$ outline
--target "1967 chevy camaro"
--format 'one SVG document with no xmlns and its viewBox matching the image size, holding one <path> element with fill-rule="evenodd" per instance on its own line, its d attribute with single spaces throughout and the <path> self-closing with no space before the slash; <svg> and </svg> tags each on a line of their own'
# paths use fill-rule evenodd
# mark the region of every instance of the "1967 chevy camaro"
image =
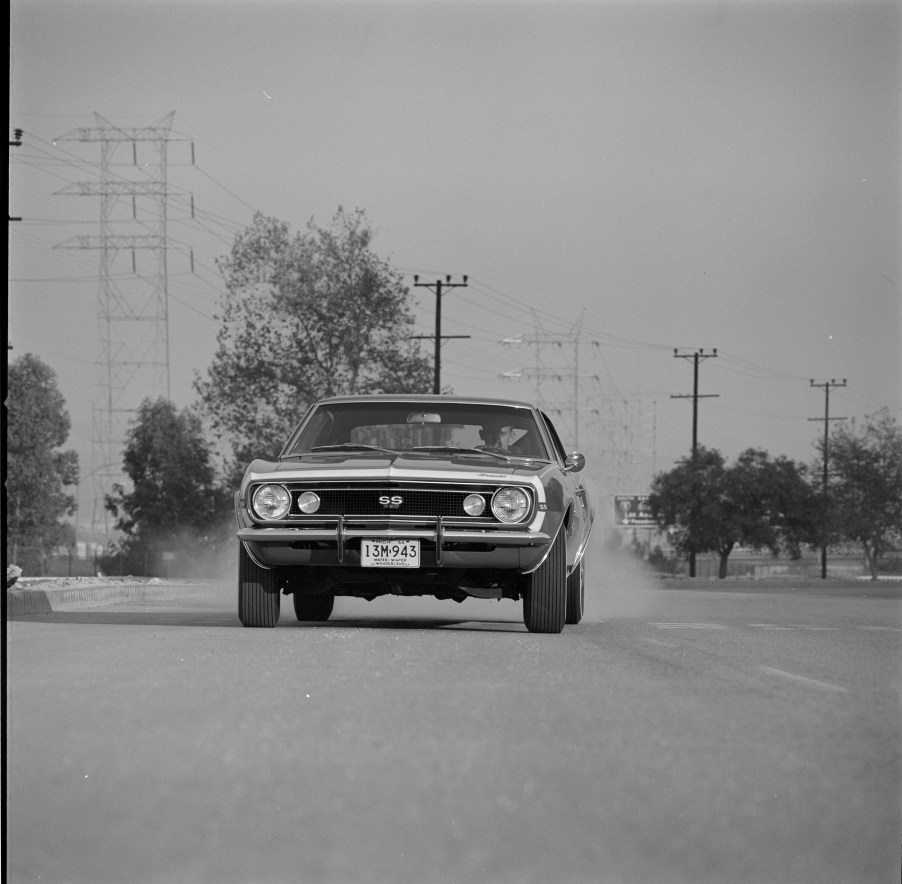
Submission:
<svg viewBox="0 0 902 884">
<path fill-rule="evenodd" d="M 460 601 L 468 597 L 522 600 L 524 625 L 531 632 L 560 634 L 565 624 L 578 624 L 584 609 L 585 555 L 595 511 L 581 476 L 585 463 L 583 454 L 566 452 L 550 419 L 537 408 L 521 402 L 442 396 L 335 396 L 312 405 L 275 460 L 255 460 L 248 466 L 236 497 L 239 549 L 238 612 L 244 626 L 275 627 L 280 615 L 280 593 L 291 594 L 300 621 L 325 621 L 332 614 L 335 596 L 424 595 Z"/>
</svg>

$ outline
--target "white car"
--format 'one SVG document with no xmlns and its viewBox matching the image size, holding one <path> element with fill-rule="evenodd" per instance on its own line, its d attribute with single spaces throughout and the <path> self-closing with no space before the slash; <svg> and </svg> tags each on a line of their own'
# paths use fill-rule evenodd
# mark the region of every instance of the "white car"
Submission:
<svg viewBox="0 0 902 884">
<path fill-rule="evenodd" d="M 595 513 L 581 475 L 586 459 L 578 452 L 566 453 L 550 418 L 535 407 L 522 402 L 442 396 L 337 396 L 317 402 L 306 414 L 275 460 L 255 460 L 248 466 L 235 500 L 240 550 L 238 613 L 244 626 L 275 627 L 280 613 L 280 593 L 291 594 L 299 621 L 324 621 L 330 616 L 336 596 L 425 595 L 460 601 L 468 597 L 522 599 L 525 625 L 530 632 L 555 633 L 581 620 L 584 606 L 584 560 Z"/>
</svg>

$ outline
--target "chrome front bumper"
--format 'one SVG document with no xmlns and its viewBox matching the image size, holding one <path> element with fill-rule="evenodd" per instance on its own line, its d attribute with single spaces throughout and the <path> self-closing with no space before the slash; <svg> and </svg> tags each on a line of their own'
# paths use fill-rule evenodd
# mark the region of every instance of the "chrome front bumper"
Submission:
<svg viewBox="0 0 902 884">
<path fill-rule="evenodd" d="M 422 518 L 412 519 L 408 522 L 400 519 L 378 520 L 345 517 L 339 516 L 322 525 L 325 520 L 318 520 L 318 526 L 238 527 L 237 538 L 248 544 L 266 544 L 289 545 L 299 543 L 325 543 L 335 545 L 336 564 L 343 565 L 348 563 L 349 541 L 365 538 L 417 539 L 434 543 L 436 565 L 441 567 L 444 547 L 449 544 L 486 544 L 507 549 L 523 547 L 547 547 L 552 539 L 547 533 L 533 530 L 510 530 L 464 526 L 441 517 L 427 520 Z"/>
</svg>

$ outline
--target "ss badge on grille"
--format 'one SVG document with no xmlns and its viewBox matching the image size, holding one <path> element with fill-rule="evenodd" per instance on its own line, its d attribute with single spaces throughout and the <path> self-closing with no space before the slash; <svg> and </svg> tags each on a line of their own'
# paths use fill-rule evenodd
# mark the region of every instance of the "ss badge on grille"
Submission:
<svg viewBox="0 0 902 884">
<path fill-rule="evenodd" d="M 398 495 L 389 496 L 387 495 L 383 495 L 378 498 L 379 505 L 389 509 L 399 509 L 403 502 L 403 498 Z"/>
</svg>

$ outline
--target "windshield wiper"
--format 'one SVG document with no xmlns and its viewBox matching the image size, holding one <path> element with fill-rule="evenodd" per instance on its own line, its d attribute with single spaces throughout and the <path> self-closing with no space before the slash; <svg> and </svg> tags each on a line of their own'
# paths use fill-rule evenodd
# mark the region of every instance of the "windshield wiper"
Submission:
<svg viewBox="0 0 902 884">
<path fill-rule="evenodd" d="M 412 449 L 413 451 L 434 452 L 443 452 L 461 454 L 468 454 L 485 455 L 506 461 L 510 461 L 510 456 L 503 453 L 484 449 L 469 447 L 445 446 L 420 446 Z"/>
<path fill-rule="evenodd" d="M 339 451 L 343 450 L 350 451 L 358 450 L 359 451 L 374 451 L 389 454 L 396 454 L 400 453 L 395 450 L 372 445 L 353 443 L 336 443 L 332 444 L 315 446 L 310 449 L 310 452 L 331 451 L 329 450 Z"/>
</svg>

